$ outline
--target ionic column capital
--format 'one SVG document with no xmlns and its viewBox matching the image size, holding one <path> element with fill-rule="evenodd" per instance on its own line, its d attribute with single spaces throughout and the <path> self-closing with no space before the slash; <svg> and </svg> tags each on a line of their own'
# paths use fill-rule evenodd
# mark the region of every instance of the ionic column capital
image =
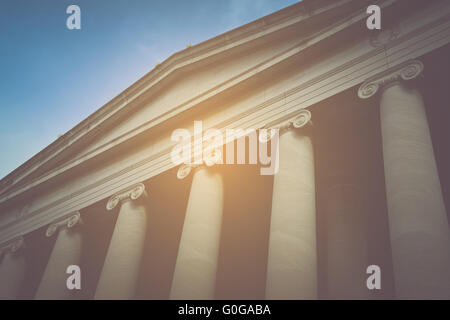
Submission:
<svg viewBox="0 0 450 320">
<path fill-rule="evenodd" d="M 134 185 L 123 190 L 111 196 L 107 203 L 106 208 L 108 211 L 112 210 L 120 203 L 124 201 L 131 200 L 136 200 L 142 196 L 142 195 L 146 195 L 145 189 L 145 185 L 143 183 L 139 183 L 135 185 Z"/>
<path fill-rule="evenodd" d="M 310 110 L 303 109 L 292 118 L 276 126 L 271 127 L 266 129 L 265 133 L 259 135 L 259 140 L 264 143 L 269 141 L 273 138 L 274 134 L 273 128 L 279 130 L 280 135 L 285 132 L 292 129 L 296 129 L 307 128 L 312 126 L 312 116 Z"/>
<path fill-rule="evenodd" d="M 197 167 L 202 166 L 199 164 L 182 164 L 178 169 L 177 174 L 177 178 L 181 180 L 185 178 L 189 175 L 191 171 Z"/>
<path fill-rule="evenodd" d="M 222 158 L 222 152 L 217 148 L 212 148 L 212 149 L 205 153 L 204 154 L 204 158 L 202 163 L 200 164 L 192 163 L 186 164 L 182 164 L 179 168 L 177 172 L 177 178 L 181 180 L 187 177 L 190 173 L 192 171 L 197 168 L 205 167 L 210 167 L 220 162 Z"/>
<path fill-rule="evenodd" d="M 0 244 L 0 258 L 3 254 L 10 253 L 14 253 L 18 251 L 22 248 L 23 248 L 25 244 L 24 239 L 22 236 L 20 236 L 13 239 L 2 244 Z"/>
<path fill-rule="evenodd" d="M 358 95 L 361 99 L 365 99 L 369 98 L 373 96 L 378 92 L 381 87 L 384 87 L 401 80 L 406 81 L 414 79 L 418 77 L 423 72 L 424 66 L 422 62 L 418 60 L 412 60 L 385 71 L 378 75 L 368 79 L 359 87 L 358 91 Z"/>
<path fill-rule="evenodd" d="M 177 173 L 177 177 L 180 181 L 181 180 L 187 177 L 193 170 L 201 168 L 210 167 L 214 165 L 218 162 L 219 157 L 219 153 L 221 157 L 221 153 L 219 150 L 216 154 L 212 153 L 208 154 L 206 158 L 202 164 L 182 164 L 178 169 Z"/>
<path fill-rule="evenodd" d="M 204 155 L 203 164 L 199 165 L 197 165 L 193 168 L 200 167 L 203 165 L 210 167 L 220 162 L 221 162 L 223 155 L 222 156 L 222 151 L 215 146 L 211 145 L 207 145 Z"/>
<path fill-rule="evenodd" d="M 56 231 L 62 228 L 68 228 L 68 229 L 72 228 L 78 224 L 82 222 L 81 219 L 80 213 L 77 211 L 68 215 L 57 220 L 50 224 L 46 231 L 46 237 L 50 237 L 57 232 Z"/>
</svg>

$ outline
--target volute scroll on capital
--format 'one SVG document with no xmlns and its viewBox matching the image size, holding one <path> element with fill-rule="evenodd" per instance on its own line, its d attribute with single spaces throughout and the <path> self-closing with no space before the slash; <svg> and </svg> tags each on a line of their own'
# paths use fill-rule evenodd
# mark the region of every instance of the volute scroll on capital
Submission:
<svg viewBox="0 0 450 320">
<path fill-rule="evenodd" d="M 272 129 L 278 129 L 280 134 L 287 131 L 291 129 L 297 129 L 306 128 L 314 123 L 311 122 L 312 116 L 310 111 L 306 109 L 302 109 L 296 116 L 280 124 L 281 125 L 271 127 L 266 129 L 266 136 L 260 134 L 259 137 L 260 142 L 266 142 L 270 141 L 273 137 L 274 133 Z"/>
<path fill-rule="evenodd" d="M 57 230 L 61 228 L 66 228 L 70 229 L 74 227 L 82 222 L 81 219 L 80 213 L 77 211 L 73 213 L 64 217 L 49 225 L 49 226 L 46 231 L 46 236 L 49 237 L 56 233 Z"/>
<path fill-rule="evenodd" d="M 189 175 L 191 171 L 201 165 L 195 164 L 181 164 L 177 172 L 177 178 L 181 180 L 185 178 Z"/>
<path fill-rule="evenodd" d="M 422 62 L 418 60 L 412 60 L 395 67 L 367 80 L 359 87 L 358 91 L 358 95 L 361 99 L 365 99 L 369 98 L 373 96 L 378 92 L 381 87 L 388 85 L 393 82 L 401 80 L 406 81 L 414 79 L 421 75 L 424 69 L 424 66 Z"/>
<path fill-rule="evenodd" d="M 222 152 L 218 149 L 214 149 L 214 150 L 206 155 L 204 160 L 203 163 L 199 164 L 191 163 L 193 164 L 181 164 L 177 172 L 177 178 L 181 180 L 187 177 L 194 169 L 199 168 L 204 166 L 209 167 L 210 167 L 218 163 L 222 156 Z"/>
<path fill-rule="evenodd" d="M 221 151 L 217 148 L 213 148 L 207 152 L 203 152 L 204 158 L 201 164 L 197 163 L 190 163 L 188 164 L 184 163 L 179 166 L 177 173 L 177 178 L 181 180 L 187 177 L 190 173 L 192 171 L 195 169 L 203 166 L 210 167 L 220 162 L 221 161 L 223 156 Z"/>
<path fill-rule="evenodd" d="M 146 194 L 145 187 L 146 186 L 142 183 L 138 183 L 138 184 L 132 186 L 123 190 L 123 191 L 117 193 L 110 197 L 107 203 L 106 207 L 108 211 L 112 210 L 121 202 L 128 200 L 136 200 L 141 197 L 141 196 Z"/>
</svg>

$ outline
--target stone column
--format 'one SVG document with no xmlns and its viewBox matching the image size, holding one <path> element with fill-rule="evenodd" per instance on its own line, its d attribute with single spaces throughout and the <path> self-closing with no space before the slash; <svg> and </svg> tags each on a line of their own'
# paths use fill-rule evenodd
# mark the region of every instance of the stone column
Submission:
<svg viewBox="0 0 450 320">
<path fill-rule="evenodd" d="M 314 161 L 313 148 L 309 130 L 304 127 L 310 123 L 311 115 L 308 110 L 302 110 L 296 118 L 280 128 L 279 147 L 279 170 L 274 176 L 270 233 L 267 270 L 266 299 L 317 299 L 317 262 L 315 184 Z M 271 143 L 277 143 L 273 138 Z"/>
<path fill-rule="evenodd" d="M 58 220 L 50 225 L 46 232 L 46 236 L 50 237 L 56 234 L 56 241 L 46 267 L 36 294 L 35 299 L 41 300 L 44 299 L 70 299 L 72 291 L 67 288 L 66 282 L 70 274 L 66 273 L 68 266 L 73 265 L 80 266 L 82 246 L 82 234 L 79 226 L 74 227 L 81 222 L 79 211 L 68 216 Z"/>
<path fill-rule="evenodd" d="M 140 271 L 140 267 L 143 253 L 147 226 L 147 210 L 145 205 L 141 200 L 141 196 L 145 194 L 145 186 L 140 183 L 112 196 L 107 203 L 107 210 L 112 210 L 118 206 L 119 212 L 113 233 L 95 294 L 95 299 L 133 299 L 135 295 Z"/>
<path fill-rule="evenodd" d="M 423 65 L 420 61 L 413 60 L 364 83 L 359 90 L 359 97 L 366 98 L 373 96 L 382 85 L 380 97 L 380 112 L 386 187 L 390 234 L 397 299 L 450 299 L 450 237 L 448 221 L 442 195 L 425 108 L 422 96 L 414 81 L 406 82 L 417 77 L 422 73 Z"/>
<path fill-rule="evenodd" d="M 19 237 L 7 243 L 2 247 L 0 247 L 0 300 L 10 300 L 17 299 L 22 286 L 25 275 L 26 267 L 26 262 L 23 248 L 24 246 L 24 241 L 23 237 Z"/>
<path fill-rule="evenodd" d="M 222 175 L 203 165 L 194 168 L 191 188 L 179 247 L 170 295 L 170 299 L 214 299 L 222 220 L 224 196 Z M 181 165 L 177 176 L 181 179 L 187 176 L 193 167 L 188 165 Z M 212 164 L 216 161 L 205 161 L 207 163 Z"/>
</svg>

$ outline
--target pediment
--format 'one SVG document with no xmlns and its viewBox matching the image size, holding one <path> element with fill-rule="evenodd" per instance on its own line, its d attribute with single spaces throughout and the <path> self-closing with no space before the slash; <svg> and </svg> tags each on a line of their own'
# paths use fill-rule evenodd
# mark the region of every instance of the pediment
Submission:
<svg viewBox="0 0 450 320">
<path fill-rule="evenodd" d="M 231 88 L 289 57 L 293 50 L 308 41 L 313 36 L 329 26 L 330 22 L 338 20 L 362 4 L 356 4 L 349 0 L 339 1 L 304 1 L 200 44 L 174 54 L 89 117 L 6 177 L 0 183 L 0 196 L 66 168 L 69 169 L 86 161 L 144 131 L 167 122 L 172 118 L 192 108 L 215 95 Z"/>
</svg>

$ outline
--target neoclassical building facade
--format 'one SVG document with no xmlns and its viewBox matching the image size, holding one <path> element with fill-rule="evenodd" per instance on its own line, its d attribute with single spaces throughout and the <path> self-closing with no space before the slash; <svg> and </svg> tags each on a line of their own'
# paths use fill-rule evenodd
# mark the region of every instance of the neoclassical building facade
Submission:
<svg viewBox="0 0 450 320">
<path fill-rule="evenodd" d="M 446 0 L 333 0 L 306 0 L 172 55 L 123 92 L 0 181 L 0 299 L 450 299 L 450 233 L 448 214 L 450 207 L 450 130 L 448 125 L 450 93 L 450 2 Z M 202 121 L 204 130 L 212 127 L 224 132 L 229 128 L 279 129 L 277 174 L 260 175 L 261 164 L 223 164 L 211 162 L 193 166 L 174 164 L 170 156 L 175 144 L 170 135 L 178 128 L 193 130 L 194 121 Z M 382 30 L 368 30 L 366 7 L 375 3 L 382 9 Z M 72 264 L 81 267 L 81 289 L 68 290 L 66 268 Z M 376 265 L 381 271 L 381 288 L 369 289 L 367 267 Z M 218 151 L 222 157 L 237 145 L 234 139 Z"/>
</svg>

